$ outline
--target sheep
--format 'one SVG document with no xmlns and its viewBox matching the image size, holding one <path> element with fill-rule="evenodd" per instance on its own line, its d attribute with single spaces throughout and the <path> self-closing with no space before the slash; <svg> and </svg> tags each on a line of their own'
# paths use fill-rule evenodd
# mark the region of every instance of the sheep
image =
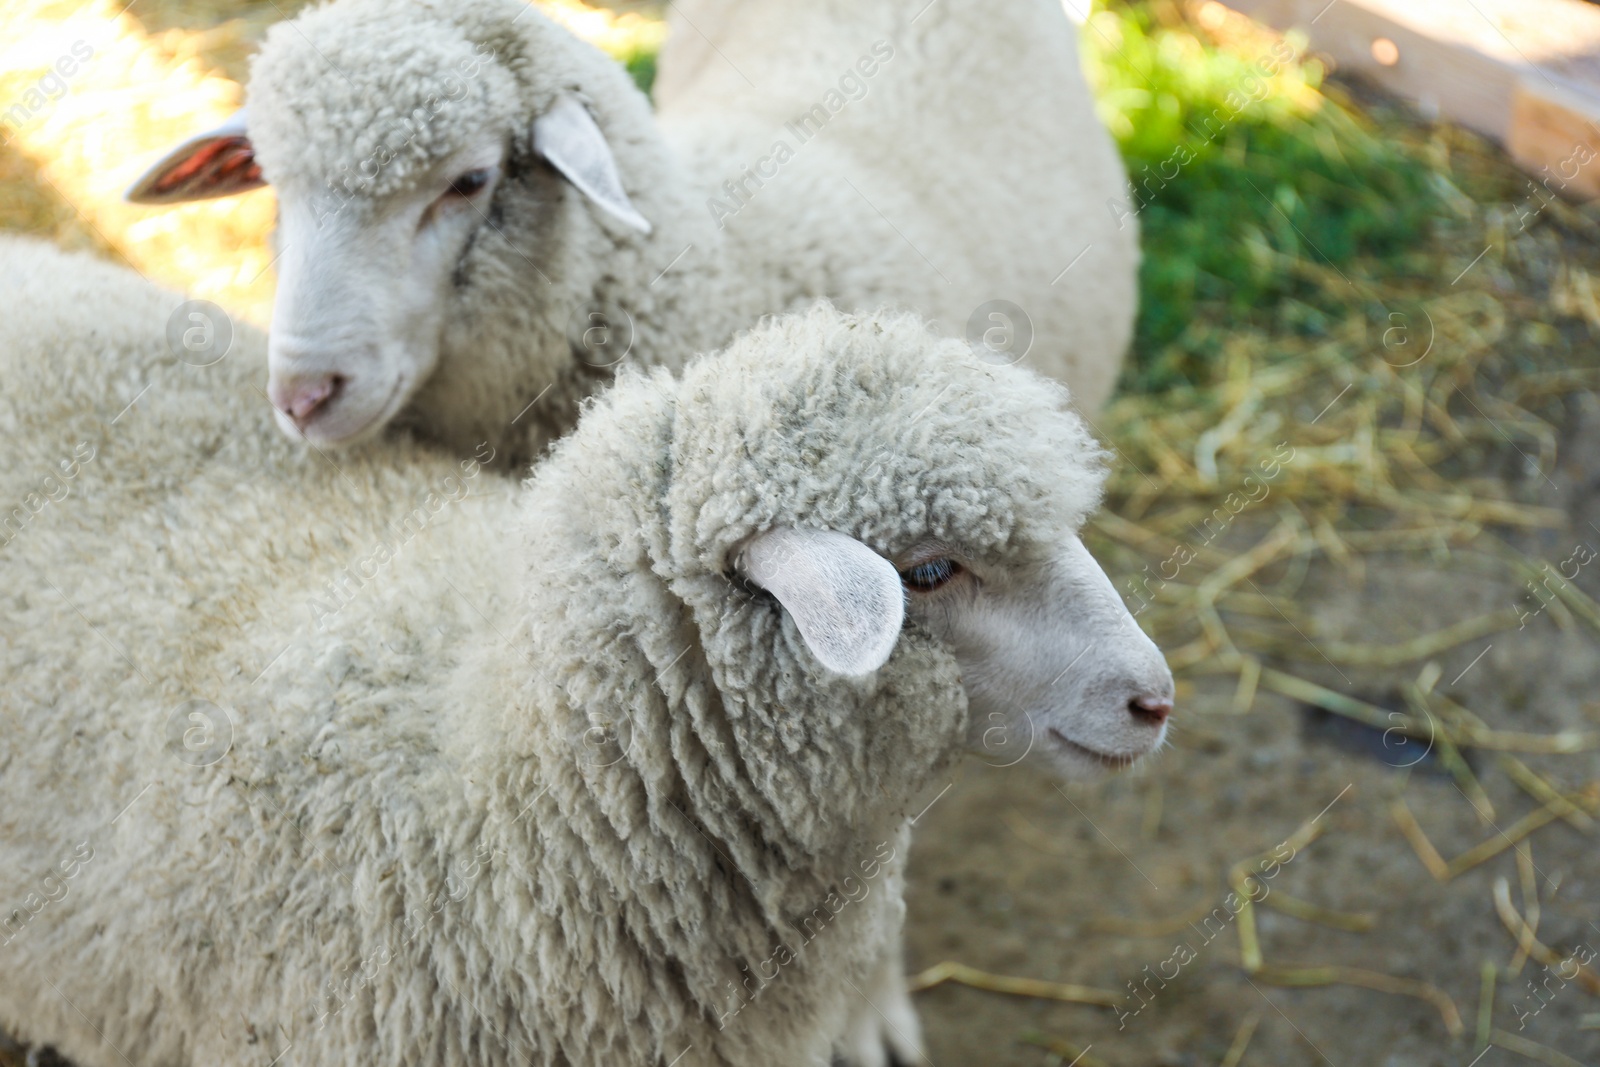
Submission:
<svg viewBox="0 0 1600 1067">
<path fill-rule="evenodd" d="M 507 463 L 523 464 L 574 422 L 580 399 L 610 381 L 621 361 L 677 368 L 689 354 L 719 345 L 760 317 L 828 297 L 843 307 L 904 306 L 1068 382 L 1085 412 L 1108 396 L 1131 332 L 1136 296 L 1137 228 L 1105 207 L 1125 200 L 1126 176 L 1079 69 L 1075 28 L 1050 0 L 1004 5 L 958 0 L 929 5 L 762 2 L 698 15 L 661 54 L 663 93 L 658 116 L 619 65 L 517 0 L 336 0 L 273 28 L 251 69 L 245 113 L 169 152 L 129 189 L 130 200 L 168 204 L 272 184 L 278 196 L 277 287 L 269 346 L 269 393 L 284 431 L 322 446 L 359 440 L 397 417 L 458 453 L 487 439 Z M 699 55 L 701 24 L 716 43 Z"/>
<path fill-rule="evenodd" d="M 399 440 L 321 457 L 273 432 L 252 380 L 263 338 L 248 326 L 196 356 L 162 335 L 200 312 L 118 268 L 22 242 L 0 242 L 0 272 L 17 314 L 0 349 L 4 492 L 14 500 L 82 439 L 94 448 L 63 496 L 0 550 L 0 642 L 8 684 L 0 695 L 0 1026 L 88 1067 L 135 1062 L 672 1064 L 822 1064 L 898 934 L 908 817 L 960 749 L 1004 729 L 1064 775 L 1087 776 L 1133 761 L 1163 743 L 1172 676 L 1076 536 L 1099 494 L 1104 458 L 1057 385 L 935 334 L 910 315 L 844 316 L 824 306 L 766 322 L 674 376 L 663 368 L 626 372 L 522 487 L 481 473 L 487 454 L 458 457 Z"/>
<path fill-rule="evenodd" d="M 1109 391 L 1134 315 L 1137 231 L 1101 208 L 1126 182 L 1079 70 L 1073 29 L 1056 5 L 1041 1 L 994 10 L 966 0 L 909 8 L 745 2 L 739 5 L 674 5 L 675 33 L 662 55 L 656 119 L 613 63 L 521 5 L 375 7 L 343 2 L 276 29 L 251 77 L 252 122 L 242 117 L 176 150 L 135 186 L 135 197 L 169 202 L 249 188 L 272 175 L 280 198 L 280 289 L 269 361 L 280 426 L 321 445 L 361 438 L 408 406 L 403 418 L 459 453 L 483 443 L 515 469 L 572 423 L 580 398 L 606 382 L 621 361 L 675 365 L 767 312 L 823 292 L 850 306 L 889 301 L 923 308 L 956 331 L 971 330 L 1073 384 L 1079 404 L 1092 411 Z M 914 1018 L 903 990 L 893 1043 Z"/>
</svg>

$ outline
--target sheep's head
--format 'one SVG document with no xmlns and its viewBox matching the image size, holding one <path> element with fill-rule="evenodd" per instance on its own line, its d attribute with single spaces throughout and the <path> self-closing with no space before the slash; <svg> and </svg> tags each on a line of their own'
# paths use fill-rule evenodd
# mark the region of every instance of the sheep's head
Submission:
<svg viewBox="0 0 1600 1067">
<path fill-rule="evenodd" d="M 961 342 L 937 338 L 910 316 L 846 316 L 821 308 L 763 326 L 685 372 L 678 394 L 670 513 L 672 567 L 685 576 L 711 571 L 736 580 L 720 594 L 723 633 L 760 629 L 817 686 L 842 673 L 905 688 L 909 671 L 952 659 L 960 680 L 942 695 L 918 686 L 913 714 L 956 724 L 957 715 L 930 705 L 961 704 L 968 741 L 994 763 L 1043 758 L 1063 773 L 1077 775 L 1124 767 L 1161 745 L 1173 699 L 1173 680 L 1158 650 L 1141 631 L 1077 535 L 1099 498 L 1104 454 L 1066 405 L 1062 387 L 1020 368 L 991 365 Z M 739 580 L 771 595 L 740 603 Z"/>
<path fill-rule="evenodd" d="M 270 183 L 279 198 L 274 248 L 278 282 L 269 341 L 269 395 L 285 432 L 323 446 L 349 443 L 376 432 L 414 401 L 431 378 L 445 391 L 474 387 L 500 397 L 507 389 L 484 368 L 442 363 L 448 330 L 470 350 L 484 325 L 484 301 L 499 298 L 562 309 L 579 301 L 583 278 L 549 281 L 568 272 L 550 258 L 575 217 L 597 216 L 590 228 L 638 236 L 652 229 L 625 193 L 607 138 L 574 88 L 591 77 L 586 65 L 626 78 L 563 31 L 515 0 L 462 4 L 417 0 L 341 0 L 274 27 L 253 64 L 246 112 L 173 150 L 128 191 L 134 201 L 163 204 L 219 196 Z M 535 393 L 561 370 L 537 365 L 541 346 L 530 342 L 529 366 L 518 368 Z M 537 218 L 507 218 L 506 190 L 514 186 L 528 190 L 517 211 L 534 204 Z M 504 267 L 507 256 L 527 264 L 526 277 Z M 466 299 L 472 285 L 495 293 Z M 432 421 L 419 399 L 420 421 Z"/>
</svg>

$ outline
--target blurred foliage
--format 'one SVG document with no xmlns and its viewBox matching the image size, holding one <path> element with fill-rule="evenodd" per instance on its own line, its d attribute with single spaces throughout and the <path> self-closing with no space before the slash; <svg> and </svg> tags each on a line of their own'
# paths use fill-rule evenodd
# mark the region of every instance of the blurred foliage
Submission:
<svg viewBox="0 0 1600 1067">
<path fill-rule="evenodd" d="M 1134 348 L 1121 386 L 1124 392 L 1153 393 L 1184 385 L 1212 384 L 1223 359 L 1219 322 L 1320 338 L 1360 301 L 1354 287 L 1330 288 L 1312 272 L 1288 269 L 1284 257 L 1342 271 L 1363 260 L 1370 274 L 1406 273 L 1409 253 L 1425 240 L 1449 193 L 1449 180 L 1417 149 L 1386 137 L 1324 81 L 1321 64 L 1304 56 L 1305 40 L 1278 36 L 1214 3 L 1183 3 L 1178 0 L 1103 0 L 1081 33 L 1088 74 L 1097 96 L 1100 115 L 1119 143 L 1134 191 L 1129 200 L 1105 205 L 1114 216 L 1142 227 L 1141 305 Z M 642 37 L 609 47 L 647 93 L 654 78 L 657 38 Z"/>
<path fill-rule="evenodd" d="M 615 3 L 604 6 L 592 6 L 584 0 L 534 0 L 542 12 L 580 37 L 594 44 L 621 62 L 643 92 L 650 94 L 656 72 L 656 58 L 668 32 L 661 10 L 653 4 Z"/>
<path fill-rule="evenodd" d="M 1120 218 L 1136 216 L 1142 231 L 1141 307 L 1133 353 L 1122 388 L 1141 393 L 1211 382 L 1221 359 L 1216 330 L 1191 328 L 1206 319 L 1318 337 L 1357 299 L 1354 289 L 1326 286 L 1285 266 L 1284 256 L 1344 270 L 1369 257 L 1392 258 L 1375 269 L 1404 272 L 1406 252 L 1423 239 L 1442 208 L 1439 175 L 1419 153 L 1376 134 L 1371 124 L 1324 84 L 1321 65 L 1303 56 L 1304 39 L 1277 37 L 1214 3 L 1183 7 L 1172 0 L 1117 2 L 1095 12 L 1082 33 L 1087 68 L 1105 121 L 1121 146 L 1134 190 L 1130 202 L 1107 207 Z"/>
<path fill-rule="evenodd" d="M 640 89 L 648 95 L 650 95 L 656 74 L 656 62 L 657 48 L 643 47 L 620 56 L 626 69 Z"/>
</svg>

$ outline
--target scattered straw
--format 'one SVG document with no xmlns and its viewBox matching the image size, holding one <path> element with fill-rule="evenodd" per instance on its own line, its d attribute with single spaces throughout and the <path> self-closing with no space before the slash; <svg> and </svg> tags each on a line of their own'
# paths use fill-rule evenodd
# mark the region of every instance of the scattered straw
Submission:
<svg viewBox="0 0 1600 1067">
<path fill-rule="evenodd" d="M 1153 938 L 1164 938 L 1184 932 L 1211 912 L 1217 904 L 1211 894 L 1205 894 L 1195 904 L 1176 917 L 1162 920 L 1142 921 L 1111 916 L 1094 918 L 1083 924 L 1087 932 L 1115 934 L 1130 937 Z"/>
<path fill-rule="evenodd" d="M 1563 811 L 1569 806 L 1588 813 L 1600 810 L 1600 783 L 1592 783 L 1585 790 L 1568 797 L 1558 797 L 1483 841 L 1450 861 L 1444 861 L 1402 799 L 1397 799 L 1391 807 L 1391 815 L 1430 873 L 1441 882 L 1446 882 L 1514 846 L 1539 829 L 1560 817 Z"/>
<path fill-rule="evenodd" d="M 1241 1023 L 1219 1067 L 1238 1067 L 1260 1023 L 1261 1016 L 1258 1011 L 1249 1014 Z"/>
<path fill-rule="evenodd" d="M 1337 984 L 1355 986 L 1392 994 L 1414 997 L 1427 1001 L 1437 1009 L 1447 1030 L 1453 1038 L 1464 1033 L 1464 1025 L 1454 1001 L 1443 991 L 1428 983 L 1379 973 L 1358 968 L 1335 966 L 1296 968 L 1266 966 L 1257 971 L 1252 977 L 1271 984 L 1289 987 L 1320 986 Z"/>
<path fill-rule="evenodd" d="M 1022 1043 L 1042 1048 L 1062 1058 L 1063 1062 L 1074 1067 L 1110 1067 L 1105 1061 L 1092 1055 L 1089 1050 L 1094 1046 L 1079 1046 L 1066 1039 L 1030 1032 L 1022 1035 L 1019 1039 Z"/>
<path fill-rule="evenodd" d="M 1541 916 L 1541 908 L 1533 859 L 1531 842 L 1525 840 L 1517 844 L 1515 852 L 1525 919 L 1524 935 L 1519 938 L 1517 949 L 1508 966 L 1508 974 L 1512 979 L 1519 976 L 1528 958 L 1532 942 L 1536 936 Z"/>
<path fill-rule="evenodd" d="M 1108 1007 L 1113 1007 L 1121 1000 L 1117 993 L 1079 985 L 991 974 L 954 961 L 943 961 L 908 979 L 908 988 L 913 992 L 923 991 L 945 982 L 951 982 L 992 992 Z"/>
<path fill-rule="evenodd" d="M 1390 807 L 1391 816 L 1429 873 L 1441 883 L 1451 879 L 1450 866 L 1439 853 L 1416 820 L 1403 798 L 1397 798 Z"/>
<path fill-rule="evenodd" d="M 1491 1031 L 1496 988 L 1497 970 L 1493 962 L 1485 959 L 1480 970 L 1480 985 L 1476 1032 L 1475 1049 L 1480 1053 L 1488 1044 Z"/>
<path fill-rule="evenodd" d="M 1490 1044 L 1552 1067 L 1586 1067 L 1582 1063 L 1560 1052 L 1513 1033 L 1495 1029 L 1490 1032 Z"/>
<path fill-rule="evenodd" d="M 1246 882 L 1253 876 L 1252 868 L 1272 852 L 1242 860 L 1230 869 L 1229 881 L 1243 902 L 1234 922 L 1240 948 L 1240 965 L 1250 976 L 1271 984 L 1293 987 L 1345 984 L 1422 999 L 1436 1006 L 1450 1035 L 1457 1036 L 1464 1030 L 1459 1011 L 1449 996 L 1429 983 L 1351 967 L 1336 966 L 1288 967 L 1266 964 L 1262 953 Z M 1356 932 L 1369 931 L 1376 922 L 1376 916 L 1338 912 L 1291 898 L 1289 907 L 1283 905 L 1281 890 L 1269 893 L 1258 904 L 1278 900 L 1278 908 L 1293 916 Z M 1304 824 L 1284 842 L 1297 852 L 1315 841 L 1325 828 L 1319 817 Z"/>
<path fill-rule="evenodd" d="M 1410 709 L 1429 723 L 1431 727 L 1429 741 L 1441 764 L 1455 780 L 1458 787 L 1485 826 L 1492 826 L 1496 817 L 1494 806 L 1470 765 L 1463 756 L 1451 730 L 1439 727 L 1439 721 L 1429 708 L 1426 694 L 1415 684 L 1402 686 L 1402 697 Z"/>
<path fill-rule="evenodd" d="M 1535 810 L 1491 838 L 1485 840 L 1449 862 L 1448 878 L 1453 878 L 1510 848 L 1539 829 L 1558 818 L 1564 805 L 1548 804 Z M 1600 810 L 1600 799 L 1593 790 L 1567 799 L 1567 803 L 1574 803 L 1588 810 Z"/>
<path fill-rule="evenodd" d="M 1529 955 L 1546 967 L 1560 970 L 1563 980 L 1576 981 L 1586 992 L 1600 997 L 1600 976 L 1586 966 L 1578 963 L 1575 957 L 1564 957 L 1538 940 L 1525 918 L 1517 912 L 1510 898 L 1509 884 L 1504 877 L 1496 877 L 1493 886 L 1493 897 L 1495 909 L 1501 920 L 1520 946 L 1525 946 Z M 1569 965 L 1577 968 L 1570 979 L 1565 972 Z"/>
<path fill-rule="evenodd" d="M 1368 912 L 1357 913 L 1340 911 L 1313 904 L 1290 896 L 1281 890 L 1275 890 L 1260 902 L 1297 919 L 1351 932 L 1363 933 L 1371 930 L 1377 925 L 1377 916 Z"/>
<path fill-rule="evenodd" d="M 1265 860 L 1274 856 L 1277 848 L 1242 859 L 1230 868 L 1228 881 L 1242 902 L 1235 918 L 1235 927 L 1240 946 L 1241 967 L 1253 974 L 1264 966 L 1254 917 L 1252 896 L 1245 882 L 1256 874 L 1252 869 Z M 1326 827 L 1319 816 L 1304 823 L 1278 847 L 1287 847 L 1296 854 L 1320 836 Z"/>
<path fill-rule="evenodd" d="M 1275 669 L 1262 667 L 1260 671 L 1261 684 L 1276 692 L 1382 730 L 1395 729 L 1409 737 L 1426 740 L 1429 735 L 1427 723 L 1414 721 L 1409 718 Z"/>
<path fill-rule="evenodd" d="M 1240 715 L 1248 713 L 1253 705 L 1261 677 L 1262 667 L 1260 660 L 1253 656 L 1240 656 L 1239 680 L 1232 706 L 1233 714 Z"/>
<path fill-rule="evenodd" d="M 1367 932 L 1377 924 L 1377 916 L 1367 913 L 1344 912 L 1307 902 L 1274 888 L 1257 902 L 1301 920 L 1352 932 Z M 1269 852 L 1241 860 L 1230 868 L 1228 882 L 1245 902 L 1237 919 L 1240 926 L 1241 944 L 1241 957 L 1261 965 L 1250 896 L 1247 883 L 1256 873 L 1259 864 L 1274 854 Z M 1324 824 L 1314 821 L 1304 825 L 1284 843 L 1297 852 L 1317 839 L 1325 829 Z M 1246 950 L 1243 944 L 1248 936 L 1250 948 Z"/>
<path fill-rule="evenodd" d="M 1560 791 L 1521 761 L 1510 755 L 1502 753 L 1498 758 L 1497 762 L 1513 781 L 1539 803 L 1554 806 L 1566 822 L 1581 832 L 1590 833 L 1596 825 L 1595 820 L 1580 808 L 1567 801 Z"/>
</svg>

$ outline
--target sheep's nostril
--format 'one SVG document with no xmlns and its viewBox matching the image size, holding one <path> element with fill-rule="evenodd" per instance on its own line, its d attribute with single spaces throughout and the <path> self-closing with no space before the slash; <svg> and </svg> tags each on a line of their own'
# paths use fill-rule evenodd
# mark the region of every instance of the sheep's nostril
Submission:
<svg viewBox="0 0 1600 1067">
<path fill-rule="evenodd" d="M 1169 700 L 1142 696 L 1131 699 L 1127 706 L 1129 711 L 1136 720 L 1154 726 L 1160 726 L 1166 720 L 1173 710 L 1173 703 Z"/>
<path fill-rule="evenodd" d="M 298 424 L 304 424 L 319 410 L 338 394 L 344 383 L 344 376 L 333 374 L 308 379 L 294 380 L 276 386 L 272 389 L 275 405 Z"/>
</svg>

